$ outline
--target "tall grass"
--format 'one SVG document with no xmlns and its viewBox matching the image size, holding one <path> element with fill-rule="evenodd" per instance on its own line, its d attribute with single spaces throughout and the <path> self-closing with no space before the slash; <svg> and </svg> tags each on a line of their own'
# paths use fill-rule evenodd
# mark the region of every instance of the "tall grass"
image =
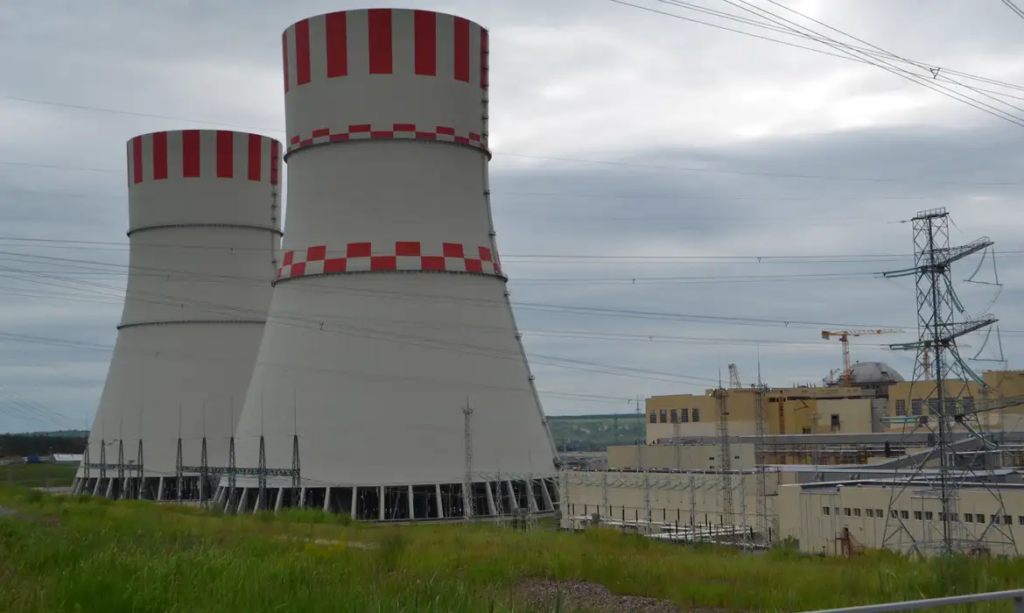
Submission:
<svg viewBox="0 0 1024 613">
<path fill-rule="evenodd" d="M 465 613 L 529 611 L 516 604 L 516 584 L 529 577 L 601 582 L 615 592 L 672 599 L 677 605 L 740 610 L 794 611 L 1021 587 L 1024 582 L 1024 565 L 1021 561 L 956 559 L 917 561 L 879 552 L 852 559 L 811 558 L 785 552 L 754 556 L 711 548 L 695 550 L 599 530 L 574 535 L 548 531 L 512 532 L 489 526 L 438 526 L 374 527 L 305 511 L 272 516 L 223 517 L 196 509 L 137 502 L 113 503 L 99 499 L 48 496 L 22 489 L 0 489 L 0 505 L 18 512 L 0 519 L 0 611 L 35 613 L 62 611 L 143 612 L 344 612 L 413 611 Z M 1002 604 L 979 610 L 1010 610 Z"/>
<path fill-rule="evenodd" d="M 64 487 L 71 486 L 78 468 L 77 465 L 45 464 L 24 464 L 0 465 L 0 486 L 43 487 Z"/>
</svg>

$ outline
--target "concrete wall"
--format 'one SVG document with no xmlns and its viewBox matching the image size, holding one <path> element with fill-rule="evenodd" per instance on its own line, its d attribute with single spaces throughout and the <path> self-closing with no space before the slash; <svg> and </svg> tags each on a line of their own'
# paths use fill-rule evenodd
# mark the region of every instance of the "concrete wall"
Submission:
<svg viewBox="0 0 1024 613">
<path fill-rule="evenodd" d="M 671 395 L 650 397 L 646 401 L 647 442 L 652 442 L 660 438 L 717 436 L 719 416 L 719 404 L 709 388 L 703 395 Z M 837 399 L 871 397 L 858 388 L 804 387 L 769 389 L 762 398 L 767 434 L 789 434 L 814 433 L 816 428 L 816 414 L 822 412 L 816 404 L 823 399 Z M 756 434 L 756 392 L 751 389 L 730 389 L 725 400 L 725 406 L 728 413 L 730 435 Z M 870 421 L 857 423 L 866 432 L 872 432 Z"/>
<path fill-rule="evenodd" d="M 948 398 L 957 398 L 957 409 L 963 409 L 965 398 L 977 409 L 983 409 L 988 402 L 996 401 L 1001 398 L 1024 396 L 1024 371 L 1014 370 L 1010 371 L 987 371 L 982 374 L 983 379 L 992 392 L 988 394 L 983 394 L 979 385 L 972 381 L 947 381 L 943 391 Z M 936 396 L 937 386 L 931 381 L 897 383 L 890 387 L 887 414 L 891 417 L 914 416 L 915 401 L 920 401 L 920 415 L 928 415 L 927 400 Z M 1017 430 L 1024 429 L 1024 404 L 1003 410 L 979 415 L 982 426 L 992 429 Z M 890 424 L 889 430 L 901 430 L 905 427 L 901 424 Z"/>
<path fill-rule="evenodd" d="M 819 399 L 816 403 L 816 427 L 815 434 L 834 432 L 853 433 L 861 433 L 872 432 L 871 398 L 860 398 L 856 399 Z"/>
<path fill-rule="evenodd" d="M 585 517 L 597 513 L 610 520 L 643 521 L 645 514 L 644 498 L 645 480 L 648 488 L 653 523 L 663 523 L 729 525 L 757 526 L 757 475 L 750 472 L 731 475 L 729 479 L 733 493 L 733 515 L 724 518 L 721 508 L 722 476 L 717 474 L 685 473 L 585 472 L 562 472 L 560 483 L 568 515 L 574 517 Z M 768 472 L 766 476 L 766 498 L 772 535 L 778 534 L 778 528 L 775 524 L 775 500 L 779 491 L 778 472 Z M 569 526 L 569 520 L 563 516 L 563 526 Z"/>
<path fill-rule="evenodd" d="M 847 528 L 854 547 L 877 548 L 885 547 L 909 553 L 916 545 L 927 555 L 934 553 L 934 547 L 925 547 L 926 542 L 936 543 L 942 540 L 942 523 L 939 519 L 941 504 L 937 498 L 923 496 L 919 488 L 899 488 L 870 485 L 829 488 L 782 485 L 776 501 L 781 537 L 799 540 L 800 551 L 833 555 L 842 554 L 842 544 L 839 539 Z M 1009 543 L 1024 540 L 1024 490 L 1017 488 L 1001 488 L 1002 512 L 998 499 L 986 490 L 961 489 L 957 512 L 961 521 L 953 523 L 955 537 L 968 542 L 986 541 L 992 554 L 1015 554 Z M 1009 526 L 1002 517 L 999 525 L 992 525 L 992 515 L 1010 515 Z M 893 507 L 899 518 L 893 518 L 890 513 L 890 503 L 894 499 Z M 985 516 L 979 523 L 978 516 Z"/>
<path fill-rule="evenodd" d="M 708 444 L 694 445 L 651 445 L 638 447 L 634 445 L 608 447 L 608 470 L 637 470 L 644 467 L 650 470 L 691 470 L 710 471 L 721 470 L 721 449 L 717 442 L 709 442 Z M 753 444 L 730 444 L 731 462 L 731 470 L 753 469 L 755 465 L 755 450 Z"/>
<path fill-rule="evenodd" d="M 924 545 L 941 541 L 940 500 L 922 495 L 919 488 L 904 489 L 874 485 L 854 485 L 843 487 L 805 486 L 796 483 L 797 473 L 767 472 L 766 477 L 767 525 L 771 528 L 773 541 L 794 538 L 803 552 L 841 555 L 843 547 L 839 538 L 847 528 L 853 548 L 884 548 L 908 552 L 917 544 L 926 556 L 936 551 Z M 757 508 L 757 474 L 752 472 L 731 475 L 729 480 L 733 493 L 733 514 L 726 518 L 722 511 L 722 475 L 695 472 L 659 473 L 566 471 L 559 478 L 568 517 L 588 517 L 596 513 L 609 520 L 644 521 L 646 489 L 656 530 L 660 524 L 760 525 Z M 957 511 L 960 521 L 954 524 L 956 536 L 969 544 L 984 541 L 993 555 L 1014 553 L 1008 543 L 1024 541 L 1024 488 L 1001 487 L 1002 512 L 997 498 L 984 489 L 962 488 Z M 1009 525 L 1002 516 L 998 525 L 992 525 L 992 515 L 1010 516 Z M 894 520 L 889 513 L 892 499 L 898 517 Z M 563 515 L 563 526 L 568 527 L 571 520 Z"/>
</svg>

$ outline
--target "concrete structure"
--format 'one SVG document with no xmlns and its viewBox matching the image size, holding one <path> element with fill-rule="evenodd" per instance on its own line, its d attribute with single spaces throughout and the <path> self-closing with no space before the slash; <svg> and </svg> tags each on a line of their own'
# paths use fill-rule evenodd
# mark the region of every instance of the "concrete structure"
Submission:
<svg viewBox="0 0 1024 613">
<path fill-rule="evenodd" d="M 685 444 L 673 445 L 653 445 L 639 446 L 633 445 L 615 446 L 607 448 L 607 463 L 610 470 L 621 470 L 633 471 L 645 469 L 652 470 L 687 470 L 714 471 L 721 468 L 720 447 L 718 439 L 708 438 L 689 441 Z M 735 444 L 729 445 L 732 455 L 731 468 L 735 470 L 752 469 L 755 465 L 755 445 L 749 441 L 749 437 L 734 437 Z"/>
<path fill-rule="evenodd" d="M 233 433 L 251 376 L 269 306 L 279 238 L 281 144 L 260 135 L 226 131 L 186 130 L 140 135 L 127 142 L 130 257 L 126 297 L 115 349 L 87 447 L 87 460 L 78 472 L 74 491 L 116 497 L 139 492 L 139 464 L 143 465 L 142 497 L 153 499 L 178 497 L 174 489 L 179 436 L 184 463 L 198 465 L 205 433 L 209 465 L 226 464 L 229 438 Z M 190 476 L 184 484 L 190 497 L 198 488 L 198 477 Z M 127 481 L 118 480 L 120 457 Z"/>
<path fill-rule="evenodd" d="M 650 534 L 679 534 L 681 540 L 711 540 L 736 542 L 745 539 L 756 545 L 789 540 L 803 552 L 850 556 L 866 548 L 887 548 L 908 553 L 913 548 L 926 555 L 921 544 L 941 540 L 941 535 L 935 534 L 940 504 L 928 479 L 936 477 L 933 470 L 906 470 L 902 477 L 891 469 L 793 467 L 769 468 L 766 473 L 766 521 L 757 518 L 756 473 L 750 470 L 735 471 L 728 477 L 734 500 L 732 515 L 724 515 L 721 503 L 722 475 L 704 471 L 565 471 L 561 480 L 565 496 L 563 527 L 583 528 L 598 514 L 602 523 Z M 1024 545 L 1024 488 L 1021 473 L 1010 470 L 973 473 L 959 492 L 957 534 L 963 550 L 1000 555 L 1017 555 L 1017 541 Z M 896 491 L 905 491 L 896 505 L 889 509 Z M 651 523 L 648 527 L 645 518 L 649 506 Z M 907 487 L 899 479 L 912 480 Z M 756 530 L 757 525 L 765 526 L 763 533 Z"/>
<path fill-rule="evenodd" d="M 926 543 L 938 544 L 942 539 L 940 517 L 942 507 L 933 487 L 923 482 L 903 495 L 897 508 L 889 508 L 895 489 L 904 487 L 881 480 L 793 485 L 780 487 L 776 507 L 779 511 L 781 537 L 795 540 L 803 552 L 833 555 L 849 555 L 865 548 L 876 549 L 884 547 L 905 552 Z M 960 490 L 957 505 L 959 517 L 953 526 L 963 551 L 994 555 L 1020 555 L 1018 543 L 1024 546 L 1024 486 L 1019 483 L 998 485 L 999 497 L 994 496 L 990 485 L 964 485 Z"/>
<path fill-rule="evenodd" d="M 283 39 L 289 204 L 285 250 L 274 291 L 270 317 L 236 436 L 238 467 L 258 467 L 264 447 L 267 467 L 289 470 L 293 463 L 293 436 L 300 438 L 302 504 L 376 520 L 432 520 L 494 514 L 499 508 L 553 512 L 557 498 L 553 447 L 510 307 L 490 213 L 488 179 L 488 33 L 483 27 L 458 17 L 424 11 L 375 9 L 339 12 L 305 19 L 286 29 Z M 238 479 L 240 511 L 278 504 L 291 479 L 273 475 L 267 482 L 267 501 L 257 501 L 258 479 L 247 476 Z"/>
<path fill-rule="evenodd" d="M 948 380 L 943 388 L 950 408 L 957 411 L 980 409 L 1003 398 L 1024 396 L 1024 370 L 983 371 L 981 377 L 985 387 L 974 381 Z M 934 381 L 919 381 L 894 384 L 889 390 L 886 414 L 887 428 L 895 430 L 910 429 L 929 413 L 929 407 L 934 408 L 936 385 Z M 1024 405 L 978 415 L 981 425 L 990 429 L 1011 431 L 1024 430 Z"/>
<path fill-rule="evenodd" d="M 831 432 L 830 417 L 836 410 L 853 431 L 872 431 L 877 427 L 872 424 L 872 392 L 857 388 L 809 387 L 773 388 L 764 393 L 763 398 L 767 432 L 775 434 L 813 434 L 822 427 L 822 418 Z M 716 436 L 719 418 L 718 401 L 712 394 L 713 390 L 707 390 L 702 396 L 693 394 L 657 396 L 646 399 L 647 427 L 647 442 L 675 437 L 701 437 Z M 731 435 L 752 435 L 756 433 L 755 414 L 756 390 L 748 388 L 728 390 L 726 402 Z M 881 430 L 882 404 L 879 409 L 877 430 Z M 840 401 L 859 401 L 853 404 Z"/>
</svg>

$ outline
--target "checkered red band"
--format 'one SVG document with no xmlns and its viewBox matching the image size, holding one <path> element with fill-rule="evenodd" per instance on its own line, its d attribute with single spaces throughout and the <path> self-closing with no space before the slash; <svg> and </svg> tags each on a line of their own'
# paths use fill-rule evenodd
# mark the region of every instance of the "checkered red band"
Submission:
<svg viewBox="0 0 1024 613">
<path fill-rule="evenodd" d="M 397 123 L 380 126 L 375 126 L 368 124 L 351 125 L 338 129 L 324 128 L 313 130 L 311 134 L 293 136 L 289 139 L 288 152 L 308 146 L 331 142 L 345 142 L 357 140 L 389 139 L 427 140 L 460 144 L 479 148 L 487 152 L 485 136 L 475 133 L 456 134 L 456 130 L 452 127 L 440 126 L 427 127 L 409 123 Z"/>
<path fill-rule="evenodd" d="M 276 279 L 281 280 L 306 276 L 363 272 L 417 271 L 467 273 L 502 276 L 500 262 L 490 247 L 474 246 L 455 243 L 428 244 L 415 241 L 388 243 L 350 243 L 337 250 L 331 250 L 326 246 L 315 246 L 302 250 L 285 252 L 282 266 L 278 269 Z"/>
</svg>

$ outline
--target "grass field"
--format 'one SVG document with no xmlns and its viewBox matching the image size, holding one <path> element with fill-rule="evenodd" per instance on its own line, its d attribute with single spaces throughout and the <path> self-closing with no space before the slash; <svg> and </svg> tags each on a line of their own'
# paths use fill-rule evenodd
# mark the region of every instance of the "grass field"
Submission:
<svg viewBox="0 0 1024 613">
<path fill-rule="evenodd" d="M 43 487 L 71 487 L 78 465 L 38 464 L 16 464 L 0 466 L 0 486 Z"/>
<path fill-rule="evenodd" d="M 851 559 L 810 558 L 779 551 L 755 557 L 725 550 L 683 548 L 602 530 L 573 535 L 554 531 L 515 532 L 486 525 L 381 527 L 352 523 L 306 511 L 259 517 L 228 517 L 190 508 L 47 495 L 19 488 L 0 488 L 0 589 L 0 612 L 37 613 L 61 611 L 144 612 L 168 611 L 257 613 L 274 611 L 333 612 L 527 612 L 518 602 L 515 587 L 528 577 L 591 581 L 605 585 L 615 592 L 667 598 L 684 608 L 791 611 L 1022 587 L 1024 561 L 954 559 L 915 562 L 884 553 Z M 1010 610 L 1007 605 L 994 605 L 986 610 Z"/>
</svg>

